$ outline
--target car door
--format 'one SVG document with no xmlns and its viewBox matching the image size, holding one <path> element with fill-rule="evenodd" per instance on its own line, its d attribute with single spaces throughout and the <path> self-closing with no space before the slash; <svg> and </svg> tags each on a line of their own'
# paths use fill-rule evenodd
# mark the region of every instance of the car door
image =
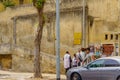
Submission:
<svg viewBox="0 0 120 80">
<path fill-rule="evenodd" d="M 97 60 L 87 65 L 86 69 L 83 71 L 82 72 L 82 79 L 85 80 L 101 80 L 100 69 L 102 67 L 103 67 L 104 60 L 100 59 L 102 60 Z"/>
<path fill-rule="evenodd" d="M 116 77 L 118 76 L 116 76 L 119 72 L 118 67 L 119 69 L 119 64 L 116 60 L 108 59 L 103 60 L 106 61 L 104 63 L 105 67 L 103 68 L 101 68 L 101 80 L 116 80 Z"/>
</svg>

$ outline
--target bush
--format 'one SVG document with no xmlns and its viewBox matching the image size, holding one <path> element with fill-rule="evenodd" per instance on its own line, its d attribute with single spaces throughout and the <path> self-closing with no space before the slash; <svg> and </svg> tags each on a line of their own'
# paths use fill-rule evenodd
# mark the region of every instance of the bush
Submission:
<svg viewBox="0 0 120 80">
<path fill-rule="evenodd" d="M 11 0 L 7 0 L 3 2 L 3 4 L 6 8 L 7 7 L 15 6 L 15 2 L 14 4 Z"/>
</svg>

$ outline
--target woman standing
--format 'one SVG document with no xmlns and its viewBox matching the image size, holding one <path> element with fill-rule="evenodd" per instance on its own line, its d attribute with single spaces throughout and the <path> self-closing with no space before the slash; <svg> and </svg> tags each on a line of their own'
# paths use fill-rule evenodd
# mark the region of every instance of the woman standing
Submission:
<svg viewBox="0 0 120 80">
<path fill-rule="evenodd" d="M 72 67 L 77 67 L 77 58 L 75 53 L 74 56 L 72 60 Z"/>
</svg>

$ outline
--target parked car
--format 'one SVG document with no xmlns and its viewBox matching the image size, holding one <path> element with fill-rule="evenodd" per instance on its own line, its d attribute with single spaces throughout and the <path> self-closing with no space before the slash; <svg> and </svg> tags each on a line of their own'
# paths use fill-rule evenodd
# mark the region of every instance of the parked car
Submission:
<svg viewBox="0 0 120 80">
<path fill-rule="evenodd" d="M 72 68 L 69 70 L 68 71 L 66 75 L 67 75 L 67 80 L 120 80 L 120 57 L 115 56 L 113 57 L 108 57 L 100 58 L 94 61 L 89 63 L 86 65 L 82 67 L 78 67 Z"/>
</svg>

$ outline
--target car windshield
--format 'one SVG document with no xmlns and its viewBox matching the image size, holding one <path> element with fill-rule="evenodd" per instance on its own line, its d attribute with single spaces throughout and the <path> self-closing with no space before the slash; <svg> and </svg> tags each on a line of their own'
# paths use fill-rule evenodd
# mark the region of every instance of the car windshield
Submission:
<svg viewBox="0 0 120 80">
<path fill-rule="evenodd" d="M 120 65 L 116 60 L 110 59 L 101 59 L 94 61 L 88 64 L 83 66 L 84 67 L 90 68 L 103 67 L 115 67 L 120 66 Z"/>
<path fill-rule="evenodd" d="M 104 65 L 104 59 L 99 59 L 101 60 L 97 60 L 88 65 L 88 67 L 92 68 L 99 67 L 103 67 Z"/>
<path fill-rule="evenodd" d="M 84 67 L 87 68 L 85 67 L 89 68 L 102 67 L 104 66 L 104 61 L 106 60 L 102 59 L 98 59 L 100 60 L 96 60 L 87 64 L 88 65 L 84 65 L 81 67 Z"/>
</svg>

